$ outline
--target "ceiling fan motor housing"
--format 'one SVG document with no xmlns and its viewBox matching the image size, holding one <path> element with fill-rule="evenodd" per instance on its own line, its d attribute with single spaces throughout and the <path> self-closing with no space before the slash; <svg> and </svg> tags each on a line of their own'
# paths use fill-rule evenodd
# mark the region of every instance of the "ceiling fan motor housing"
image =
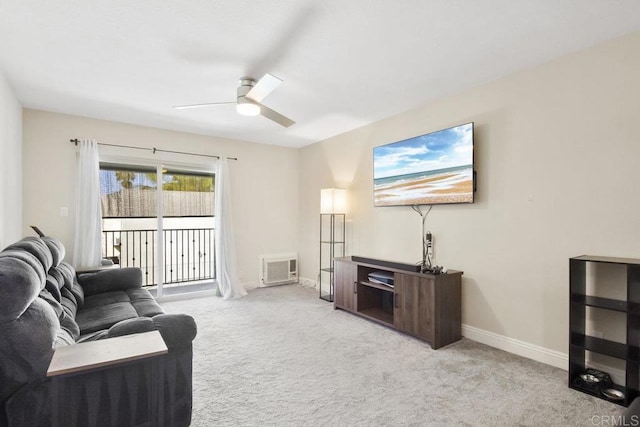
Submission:
<svg viewBox="0 0 640 427">
<path fill-rule="evenodd" d="M 246 102 L 248 101 L 245 97 L 248 92 L 255 86 L 256 80 L 252 78 L 248 77 L 242 77 L 240 80 L 240 85 L 237 90 L 237 98 L 238 102 Z"/>
<path fill-rule="evenodd" d="M 247 116 L 255 116 L 261 114 L 261 106 L 253 100 L 246 97 L 247 93 L 253 88 L 256 83 L 254 79 L 246 77 L 240 78 L 240 85 L 237 90 L 237 105 L 236 107 L 239 114 Z"/>
</svg>

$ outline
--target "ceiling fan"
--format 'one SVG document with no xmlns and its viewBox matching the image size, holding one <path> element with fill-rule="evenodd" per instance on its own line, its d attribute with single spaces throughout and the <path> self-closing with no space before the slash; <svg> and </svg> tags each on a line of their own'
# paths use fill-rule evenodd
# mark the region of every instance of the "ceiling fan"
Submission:
<svg viewBox="0 0 640 427">
<path fill-rule="evenodd" d="M 295 122 L 287 117 L 261 104 L 261 101 L 282 83 L 282 80 L 271 74 L 267 73 L 258 81 L 250 77 L 242 77 L 240 80 L 240 85 L 237 89 L 237 101 L 182 105 L 174 106 L 175 109 L 181 109 L 196 108 L 230 104 L 235 104 L 239 114 L 247 116 L 252 116 L 261 115 L 285 127 L 291 127 Z"/>
</svg>

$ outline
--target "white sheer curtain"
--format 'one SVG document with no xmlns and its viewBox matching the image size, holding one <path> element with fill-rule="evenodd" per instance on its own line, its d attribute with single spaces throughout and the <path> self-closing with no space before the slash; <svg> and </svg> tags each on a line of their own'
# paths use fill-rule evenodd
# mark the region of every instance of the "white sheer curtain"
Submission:
<svg viewBox="0 0 640 427">
<path fill-rule="evenodd" d="M 102 228 L 101 213 L 98 146 L 95 140 L 84 139 L 79 142 L 79 150 L 76 169 L 76 182 L 75 229 L 73 263 L 76 268 L 92 267 L 100 265 L 101 259 L 101 242 Z"/>
<path fill-rule="evenodd" d="M 233 235 L 228 168 L 228 159 L 221 158 L 217 163 L 217 168 L 215 178 L 215 233 L 217 281 L 219 290 L 224 299 L 238 298 L 247 295 L 247 293 L 238 278 L 234 238 Z"/>
</svg>

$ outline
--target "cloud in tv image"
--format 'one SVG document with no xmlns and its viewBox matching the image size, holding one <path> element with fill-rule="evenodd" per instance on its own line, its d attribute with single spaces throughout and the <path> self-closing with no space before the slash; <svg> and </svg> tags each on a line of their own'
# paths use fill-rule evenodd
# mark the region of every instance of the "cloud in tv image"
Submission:
<svg viewBox="0 0 640 427">
<path fill-rule="evenodd" d="M 469 123 L 374 148 L 374 206 L 382 206 L 413 205 L 455 203 L 473 203 L 473 123 Z"/>
</svg>

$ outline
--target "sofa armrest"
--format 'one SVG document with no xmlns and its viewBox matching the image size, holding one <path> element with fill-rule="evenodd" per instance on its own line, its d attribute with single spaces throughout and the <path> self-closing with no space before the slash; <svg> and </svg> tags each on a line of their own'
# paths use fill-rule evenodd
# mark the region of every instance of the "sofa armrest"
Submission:
<svg viewBox="0 0 640 427">
<path fill-rule="evenodd" d="M 623 425 L 632 425 L 632 419 L 638 426 L 638 422 L 640 419 L 640 398 L 635 398 L 632 402 L 627 409 L 623 412 L 624 419 L 628 424 Z"/>
<path fill-rule="evenodd" d="M 46 376 L 51 378 L 50 394 L 51 414 L 50 419 L 54 425 L 161 425 L 165 416 L 159 411 L 162 406 L 165 370 L 164 365 L 169 350 L 157 330 L 143 333 L 78 344 L 56 348 Z M 122 399 L 118 398 L 126 388 L 127 392 L 127 400 L 131 399 L 132 406 L 130 410 L 122 410 L 123 414 L 118 414 L 122 409 Z M 141 418 L 139 413 L 135 409 L 138 405 L 148 408 L 148 412 Z M 105 420 L 107 414 L 117 417 Z M 94 399 L 100 402 L 90 402 Z"/>
<path fill-rule="evenodd" d="M 170 350 L 174 348 L 185 347 L 191 348 L 191 344 L 197 333 L 197 327 L 195 321 L 191 316 L 183 314 L 161 314 L 153 317 L 152 320 L 155 327 L 160 333 L 167 346 Z"/>
<path fill-rule="evenodd" d="M 132 268 L 111 269 L 82 273 L 77 273 L 78 282 L 82 287 L 86 296 L 117 290 L 122 290 L 138 288 L 142 288 L 142 271 L 138 268 L 130 267 Z"/>
<path fill-rule="evenodd" d="M 112 425 L 157 425 L 152 421 L 158 416 L 164 419 L 164 425 L 175 426 L 187 426 L 191 423 L 192 403 L 192 350 L 191 345 L 173 349 L 165 342 L 168 353 L 159 355 L 158 359 L 146 358 L 138 359 L 135 354 L 128 358 L 114 357 L 113 346 L 116 342 L 126 343 L 126 348 L 140 355 L 149 342 L 139 338 L 144 333 L 127 337 L 122 336 L 91 343 L 69 345 L 67 351 L 74 352 L 75 366 L 49 367 L 49 378 L 41 377 L 34 379 L 10 396 L 0 413 L 0 426 L 4 426 L 3 421 L 8 421 L 10 426 L 40 425 L 52 425 L 52 406 L 56 399 L 64 398 L 65 412 L 71 411 L 77 425 L 101 425 L 101 421 L 110 420 Z M 148 381 L 156 377 L 164 386 L 163 399 L 158 409 L 154 411 Z M 61 383 L 54 386 L 52 379 L 55 374 L 63 375 L 64 388 L 60 389 Z M 160 362 L 161 372 L 157 378 L 152 372 L 154 359 Z M 168 329 L 176 328 L 178 324 L 165 319 L 159 323 L 171 324 Z M 78 363 L 76 356 L 83 352 L 86 363 Z M 143 322 L 132 322 L 142 329 L 146 328 Z M 112 359 L 108 361 L 97 361 L 98 357 Z M 109 351 L 102 351 L 102 345 L 109 347 Z M 188 319 L 183 318 L 179 320 L 189 323 Z M 92 351 L 80 351 L 83 347 Z M 118 413 L 118 419 L 112 418 Z M 65 370 L 70 375 L 64 375 Z"/>
</svg>

